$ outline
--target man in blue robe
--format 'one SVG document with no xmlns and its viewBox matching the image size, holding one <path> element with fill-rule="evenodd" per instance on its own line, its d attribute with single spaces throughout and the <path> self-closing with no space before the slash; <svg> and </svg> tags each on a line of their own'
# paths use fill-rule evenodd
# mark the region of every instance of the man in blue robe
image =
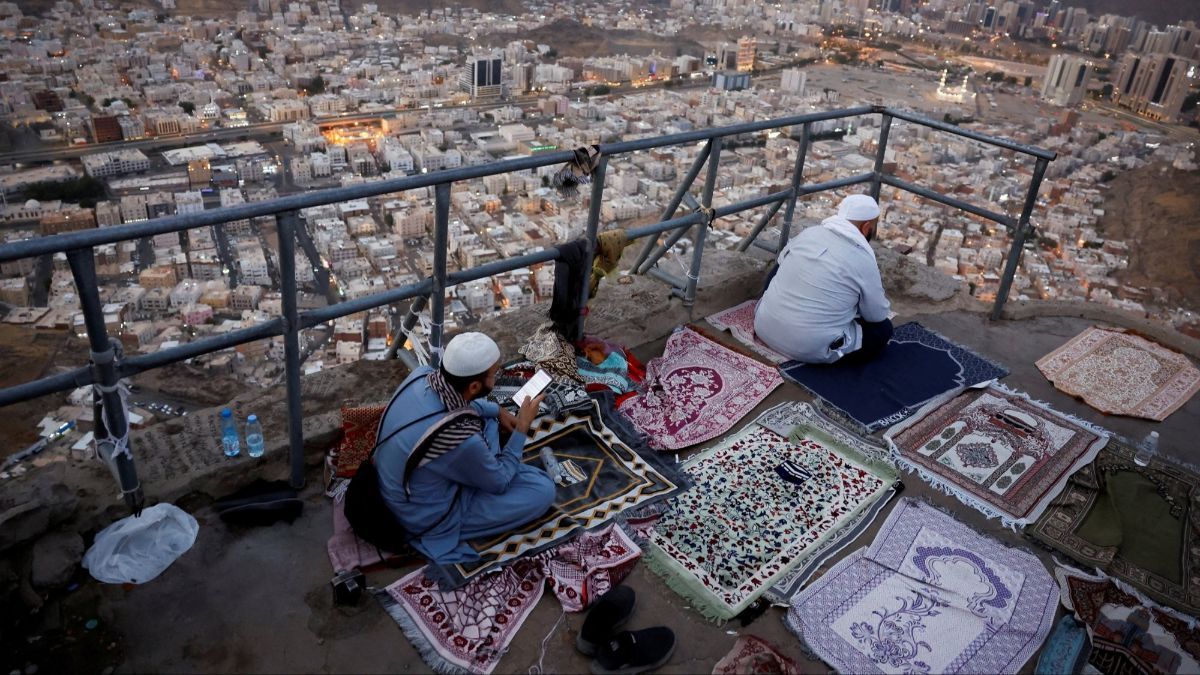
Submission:
<svg viewBox="0 0 1200 675">
<path fill-rule="evenodd" d="M 383 500 L 411 537 L 410 545 L 436 564 L 466 563 L 479 557 L 466 541 L 506 533 L 543 515 L 553 502 L 556 485 L 542 468 L 522 463 L 522 454 L 530 424 L 536 417 L 542 396 L 527 400 L 515 416 L 485 398 L 494 386 L 501 353 L 493 340 L 482 333 L 463 333 L 449 341 L 439 368 L 419 367 L 400 385 L 383 417 L 378 435 L 382 442 L 374 453 Z M 501 432 L 510 434 L 502 446 Z"/>
</svg>

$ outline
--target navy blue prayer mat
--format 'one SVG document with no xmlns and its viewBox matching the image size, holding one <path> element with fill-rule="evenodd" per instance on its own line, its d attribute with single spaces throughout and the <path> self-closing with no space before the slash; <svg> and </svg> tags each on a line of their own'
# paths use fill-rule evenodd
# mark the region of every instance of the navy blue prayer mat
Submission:
<svg viewBox="0 0 1200 675">
<path fill-rule="evenodd" d="M 556 487 L 555 505 L 541 517 L 504 535 L 469 542 L 480 556 L 477 561 L 439 566 L 430 564 L 425 573 L 443 589 L 457 588 L 484 573 L 498 569 L 523 557 L 540 553 L 564 543 L 579 533 L 629 518 L 642 517 L 659 508 L 660 503 L 691 487 L 690 478 L 637 438 L 630 436 L 609 397 L 595 397 L 586 408 L 569 411 L 563 418 L 541 417 L 531 428 L 522 461 L 526 464 L 542 468 L 540 448 L 549 447 L 560 464 L 571 462 L 585 473 L 586 480 Z"/>
<path fill-rule="evenodd" d="M 898 423 L 913 414 L 925 404 L 945 394 L 1006 376 L 1006 369 L 936 334 L 914 321 L 897 327 L 888 345 L 878 356 L 864 363 L 816 365 L 791 361 L 780 366 L 781 375 L 812 393 L 823 406 L 838 414 L 844 421 L 867 433 Z"/>
</svg>

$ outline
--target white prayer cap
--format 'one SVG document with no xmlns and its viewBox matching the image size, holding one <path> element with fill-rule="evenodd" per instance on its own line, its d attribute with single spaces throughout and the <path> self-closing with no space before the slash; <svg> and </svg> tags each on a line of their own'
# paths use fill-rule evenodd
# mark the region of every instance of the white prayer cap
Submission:
<svg viewBox="0 0 1200 675">
<path fill-rule="evenodd" d="M 492 338 L 480 332 L 467 332 L 458 335 L 449 341 L 445 349 L 441 364 L 448 374 L 460 377 L 469 377 L 484 373 L 499 361 L 501 355 L 498 347 Z"/>
<path fill-rule="evenodd" d="M 880 215 L 880 209 L 876 201 L 870 196 L 863 194 L 854 194 L 845 198 L 838 207 L 838 214 L 848 220 L 858 222 L 873 220 Z"/>
</svg>

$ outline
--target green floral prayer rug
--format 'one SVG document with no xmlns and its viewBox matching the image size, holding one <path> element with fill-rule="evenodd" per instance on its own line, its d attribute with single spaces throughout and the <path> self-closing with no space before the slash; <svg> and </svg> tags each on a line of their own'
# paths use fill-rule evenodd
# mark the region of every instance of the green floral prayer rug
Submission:
<svg viewBox="0 0 1200 675">
<path fill-rule="evenodd" d="M 1200 614 L 1200 544 L 1196 534 L 1200 524 L 1200 476 L 1155 457 L 1146 468 L 1134 464 L 1135 448 L 1114 438 L 1093 463 L 1079 470 L 1028 533 L 1037 540 L 1130 585 L 1156 601 L 1193 615 Z"/>
<path fill-rule="evenodd" d="M 794 570 L 836 550 L 829 542 L 843 540 L 844 528 L 861 522 L 860 514 L 894 492 L 897 474 L 888 466 L 858 453 L 822 429 L 825 422 L 805 403 L 793 412 L 809 423 L 793 425 L 793 440 L 755 423 L 692 458 L 684 467 L 696 487 L 676 497 L 652 533 L 645 549 L 647 563 L 706 617 L 723 620 L 736 616 L 776 583 L 788 579 Z"/>
</svg>

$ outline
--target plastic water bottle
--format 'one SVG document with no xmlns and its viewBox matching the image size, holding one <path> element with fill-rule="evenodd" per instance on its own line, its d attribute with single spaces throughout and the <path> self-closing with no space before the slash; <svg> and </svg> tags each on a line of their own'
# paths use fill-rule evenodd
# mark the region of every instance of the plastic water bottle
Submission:
<svg viewBox="0 0 1200 675">
<path fill-rule="evenodd" d="M 1152 457 L 1157 450 L 1158 446 L 1159 434 L 1157 431 L 1152 431 L 1142 442 L 1139 446 L 1137 453 L 1135 454 L 1134 461 L 1138 466 L 1147 466 L 1150 462 Z"/>
<path fill-rule="evenodd" d="M 256 415 L 252 414 L 247 419 L 245 433 L 248 455 L 251 457 L 261 457 L 264 453 L 264 440 L 261 425 Z"/>
<path fill-rule="evenodd" d="M 223 408 L 220 414 L 220 423 L 223 451 L 226 457 L 237 457 L 240 453 L 240 447 L 239 438 L 232 412 L 229 408 Z"/>
<path fill-rule="evenodd" d="M 554 456 L 553 453 L 549 447 L 543 447 L 539 453 L 545 470 L 554 482 L 561 484 L 562 474 L 562 470 L 561 466 Z"/>
</svg>

